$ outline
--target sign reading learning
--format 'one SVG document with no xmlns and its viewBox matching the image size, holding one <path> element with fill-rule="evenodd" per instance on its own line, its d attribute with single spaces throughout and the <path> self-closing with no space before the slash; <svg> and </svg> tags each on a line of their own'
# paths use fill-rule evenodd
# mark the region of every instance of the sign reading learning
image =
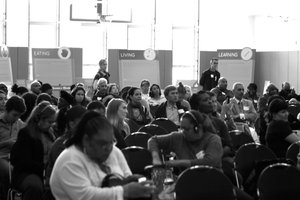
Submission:
<svg viewBox="0 0 300 200">
<path fill-rule="evenodd" d="M 221 75 L 221 76 L 226 78 L 228 82 L 228 89 L 231 89 L 233 84 L 236 82 L 240 82 L 244 84 L 244 88 L 245 87 L 254 80 L 255 58 L 255 51 L 248 47 L 246 47 L 242 49 L 221 49 L 217 50 L 217 52 L 219 60 L 219 64 L 218 69 Z"/>
</svg>

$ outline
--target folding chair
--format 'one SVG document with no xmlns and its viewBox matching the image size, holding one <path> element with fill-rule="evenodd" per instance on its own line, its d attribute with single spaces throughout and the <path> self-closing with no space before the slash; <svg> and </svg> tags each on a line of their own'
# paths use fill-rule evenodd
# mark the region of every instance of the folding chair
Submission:
<svg viewBox="0 0 300 200">
<path fill-rule="evenodd" d="M 12 172 L 13 168 L 10 161 L 10 155 L 8 155 L 9 169 L 9 181 L 10 187 L 7 192 L 7 200 L 22 200 L 22 193 L 17 190 L 16 189 L 12 187 Z"/>
<path fill-rule="evenodd" d="M 124 139 L 127 146 L 138 146 L 142 147 L 146 149 L 148 148 L 148 141 L 152 136 L 150 134 L 143 132 L 135 132 L 130 135 L 126 136 L 125 139 Z"/>
<path fill-rule="evenodd" d="M 241 146 L 248 143 L 253 143 L 254 141 L 252 137 L 248 134 L 239 130 L 231 130 L 233 131 L 229 131 L 229 134 L 232 140 L 232 143 L 235 150 L 236 148 L 236 150 Z"/>
<path fill-rule="evenodd" d="M 212 167 L 208 166 L 195 166 L 190 168 L 189 168 L 184 171 L 179 175 L 175 188 L 176 200 L 197 200 L 201 199 L 210 200 L 235 200 L 235 191 L 233 185 L 229 179 L 221 172 Z"/>
<path fill-rule="evenodd" d="M 148 124 L 146 125 L 145 125 L 139 128 L 138 132 L 145 132 L 151 134 L 152 136 L 157 135 L 164 135 L 169 133 L 164 129 L 158 125 L 154 124 Z"/>
<path fill-rule="evenodd" d="M 146 149 L 141 147 L 136 146 L 132 146 L 130 147 L 129 147 L 122 149 L 122 151 L 133 174 L 140 174 L 145 175 L 145 167 L 149 165 L 152 165 L 152 156 L 150 152 Z"/>
<path fill-rule="evenodd" d="M 300 148 L 300 141 L 298 141 L 294 143 L 289 146 L 286 153 L 286 159 L 289 159 L 293 161 L 295 165 L 296 163 L 297 165 L 297 156 L 299 152 Z"/>
<path fill-rule="evenodd" d="M 151 124 L 155 124 L 163 128 L 169 133 L 173 132 L 174 131 L 178 131 L 178 128 L 176 124 L 167 118 L 159 118 L 155 119 L 155 120 L 151 122 Z"/>
<path fill-rule="evenodd" d="M 261 161 L 272 160 L 276 160 L 276 156 L 273 152 L 272 150 L 265 146 L 257 143 L 251 143 L 243 145 L 238 149 L 238 150 L 234 159 L 234 171 L 236 179 L 237 185 L 237 187 L 241 188 L 246 185 L 247 182 L 248 187 L 245 187 L 245 190 L 249 192 L 249 190 L 254 190 L 249 186 L 253 186 L 253 181 L 255 182 L 254 178 L 256 174 L 255 173 L 255 167 L 257 163 L 257 162 Z M 241 185 L 239 182 L 239 175 L 241 175 L 243 182 Z"/>
<path fill-rule="evenodd" d="M 258 187 L 257 192 L 260 200 L 299 200 L 300 198 L 300 171 L 295 167 L 285 163 L 279 163 L 268 166 L 261 173 L 258 180 Z"/>
<path fill-rule="evenodd" d="M 131 120 L 133 119 L 125 118 L 126 123 L 128 124 L 130 128 L 130 132 L 133 133 L 133 132 L 137 132 L 140 127 L 140 125 L 138 125 L 135 121 Z"/>
</svg>

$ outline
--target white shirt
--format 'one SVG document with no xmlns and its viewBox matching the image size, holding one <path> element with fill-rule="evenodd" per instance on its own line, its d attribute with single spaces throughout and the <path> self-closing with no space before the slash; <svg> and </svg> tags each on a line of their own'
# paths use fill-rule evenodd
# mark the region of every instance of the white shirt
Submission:
<svg viewBox="0 0 300 200">
<path fill-rule="evenodd" d="M 75 146 L 71 146 L 63 151 L 57 159 L 54 166 L 50 179 L 51 190 L 54 196 L 58 200 L 106 200 L 123 200 L 123 186 L 118 186 L 107 188 L 101 188 L 102 182 L 106 175 L 95 162 L 89 159 L 87 155 L 82 152 Z M 105 162 L 106 165 L 110 167 L 112 173 L 122 175 L 120 176 L 126 177 L 132 174 L 122 152 L 117 147 L 113 146 L 113 150 Z"/>
</svg>

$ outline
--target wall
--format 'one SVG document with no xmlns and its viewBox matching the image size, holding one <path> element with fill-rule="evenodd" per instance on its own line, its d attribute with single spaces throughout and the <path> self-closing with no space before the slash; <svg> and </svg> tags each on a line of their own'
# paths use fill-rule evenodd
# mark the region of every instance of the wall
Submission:
<svg viewBox="0 0 300 200">
<path fill-rule="evenodd" d="M 280 91 L 282 82 L 286 81 L 290 82 L 291 86 L 295 88 L 296 93 L 299 94 L 300 88 L 300 80 L 297 78 L 300 77 L 300 51 L 282 51 L 274 52 L 268 51 L 270 52 L 256 52 L 255 57 L 255 63 L 254 82 L 258 85 L 258 94 L 263 94 L 264 85 L 265 81 L 270 81 L 275 84 Z M 200 74 L 209 67 L 209 62 L 212 57 L 217 56 L 217 52 L 211 51 L 200 51 Z M 228 89 L 232 88 L 228 85 Z"/>
<path fill-rule="evenodd" d="M 261 94 L 263 89 L 264 81 L 270 81 L 276 85 L 280 91 L 282 82 L 286 81 L 290 83 L 295 89 L 296 93 L 299 93 L 300 85 L 300 81 L 297 80 L 300 74 L 300 69 L 299 71 L 300 63 L 300 51 L 288 51 L 284 52 L 257 52 L 256 55 L 255 79 L 256 84 L 257 84 Z"/>
</svg>

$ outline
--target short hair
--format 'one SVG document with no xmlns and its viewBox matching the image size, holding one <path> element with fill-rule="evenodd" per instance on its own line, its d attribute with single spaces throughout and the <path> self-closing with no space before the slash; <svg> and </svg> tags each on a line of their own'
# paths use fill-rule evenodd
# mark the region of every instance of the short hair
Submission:
<svg viewBox="0 0 300 200">
<path fill-rule="evenodd" d="M 92 100 L 89 104 L 88 102 L 87 109 L 88 110 L 103 109 L 105 110 L 106 109 L 104 104 L 100 101 L 96 100 L 93 101 Z"/>
<path fill-rule="evenodd" d="M 257 85 L 254 83 L 250 83 L 247 87 L 248 90 L 252 89 L 257 90 Z"/>
<path fill-rule="evenodd" d="M 177 90 L 177 88 L 173 85 L 169 85 L 165 87 L 164 92 L 164 96 L 167 97 L 170 91 Z"/>
<path fill-rule="evenodd" d="M 66 142 L 66 147 L 68 147 L 72 145 L 75 145 L 82 146 L 82 142 L 84 135 L 86 135 L 90 137 L 99 133 L 100 130 L 100 132 L 109 131 L 113 131 L 113 127 L 110 123 L 105 117 L 98 113 L 94 111 L 87 111 L 82 117 L 77 125 L 75 129 L 74 135 Z"/>
<path fill-rule="evenodd" d="M 42 93 L 38 95 L 36 101 L 36 105 L 40 104 L 39 103 L 43 101 L 47 101 L 52 104 L 52 99 L 50 95 L 46 93 Z"/>
<path fill-rule="evenodd" d="M 152 99 L 154 96 L 152 89 L 155 85 L 159 90 L 159 96 L 161 96 L 161 89 L 159 85 L 157 84 L 152 84 L 149 90 L 149 95 Z"/>
<path fill-rule="evenodd" d="M 144 78 L 141 82 L 140 86 L 144 86 L 142 85 L 147 84 L 149 87 L 150 85 L 150 84 L 149 80 L 145 79 Z"/>
<path fill-rule="evenodd" d="M 233 85 L 232 90 L 235 90 L 237 86 L 238 85 L 242 85 L 244 87 L 243 83 L 239 82 L 235 82 Z"/>
<path fill-rule="evenodd" d="M 101 59 L 99 62 L 99 66 L 105 65 L 103 64 L 107 62 L 106 60 L 107 59 Z"/>
<path fill-rule="evenodd" d="M 102 83 L 108 84 L 107 83 L 109 82 L 104 78 L 100 78 L 97 82 L 97 86 Z"/>
<path fill-rule="evenodd" d="M 25 113 L 26 109 L 26 107 L 25 102 L 23 98 L 16 95 L 8 99 L 5 105 L 6 112 L 10 112 L 10 111 L 14 110 L 22 114 Z"/>
<path fill-rule="evenodd" d="M 201 95 L 204 94 L 208 94 L 208 92 L 204 90 L 201 90 L 196 93 L 193 93 L 189 101 L 191 108 L 191 109 L 195 110 L 199 110 L 199 102 L 201 99 Z"/>
<path fill-rule="evenodd" d="M 272 100 L 270 104 L 268 109 L 269 113 L 273 114 L 277 113 L 282 110 L 287 110 L 288 108 L 288 104 L 285 100 L 279 99 L 278 98 L 273 100 Z"/>
<path fill-rule="evenodd" d="M 53 89 L 51 85 L 48 83 L 44 83 L 43 86 L 42 84 L 40 89 L 42 93 L 45 93 L 47 90 L 52 89 Z"/>
</svg>

